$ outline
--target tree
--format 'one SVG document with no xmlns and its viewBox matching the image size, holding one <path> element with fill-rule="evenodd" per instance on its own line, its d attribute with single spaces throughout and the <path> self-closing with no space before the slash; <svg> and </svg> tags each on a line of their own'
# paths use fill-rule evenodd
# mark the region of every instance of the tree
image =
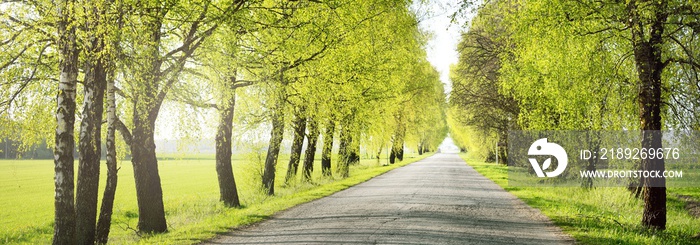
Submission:
<svg viewBox="0 0 700 245">
<path fill-rule="evenodd" d="M 331 157 L 332 153 L 335 124 L 334 122 L 329 120 L 326 126 L 325 131 L 323 135 L 323 144 L 321 164 L 322 170 L 322 175 L 327 177 L 332 175 L 331 168 Z"/>
<path fill-rule="evenodd" d="M 306 110 L 304 107 L 296 108 L 295 114 L 295 118 L 293 122 L 293 127 L 294 137 L 292 141 L 292 145 L 291 149 L 290 160 L 288 166 L 288 170 L 287 174 L 285 178 L 285 182 L 289 183 L 296 175 L 301 157 L 302 149 L 305 136 L 307 121 Z"/>
<path fill-rule="evenodd" d="M 518 117 L 519 109 L 518 102 L 510 95 L 501 92 L 500 87 L 503 82 L 501 77 L 501 59 L 512 59 L 512 50 L 508 46 L 511 42 L 511 34 L 503 19 L 508 7 L 508 1 L 488 3 L 481 7 L 479 13 L 474 19 L 468 32 L 462 34 L 462 39 L 458 45 L 459 57 L 459 63 L 451 68 L 451 79 L 453 83 L 450 99 L 452 110 L 463 110 L 456 119 L 485 135 L 496 135 L 496 141 L 506 143 L 508 131 L 517 127 L 515 121 Z M 498 150 L 499 157 L 505 164 L 505 151 Z M 495 156 L 496 152 L 492 152 L 493 147 L 488 147 L 489 157 Z"/>
<path fill-rule="evenodd" d="M 3 11 L 0 15 L 2 19 L 0 26 L 0 78 L 0 123 L 0 138 L 8 140 L 8 156 L 18 156 L 31 150 L 37 145 L 45 144 L 49 148 L 54 149 L 56 124 L 47 122 L 55 121 L 57 107 L 56 98 L 59 78 L 57 76 L 59 64 L 58 46 L 57 9 L 58 3 L 51 3 L 43 1 L 34 2 L 12 1 L 0 2 L 1 8 L 13 11 Z M 49 158 L 53 159 L 53 149 Z"/>
<path fill-rule="evenodd" d="M 173 100 L 217 110 L 219 117 L 216 139 L 216 168 L 222 200 L 226 206 L 237 207 L 240 203 L 231 165 L 233 126 L 237 88 L 255 85 L 259 92 L 264 121 L 272 126 L 263 182 L 269 194 L 273 194 L 277 160 L 286 128 L 294 130 L 292 157 L 287 180 L 295 178 L 305 138 L 309 139 L 302 168 L 302 180 L 311 181 L 318 137 L 323 134 L 322 172 L 324 176 L 331 176 L 331 155 L 336 133 L 341 147 L 337 166 L 341 177 L 350 176 L 350 166 L 359 163 L 361 150 L 370 149 L 365 142 L 375 137 L 379 153 L 394 132 L 416 138 L 422 151 L 431 146 L 430 141 L 442 135 L 429 125 L 441 125 L 443 107 L 431 105 L 445 101 L 442 89 L 420 94 L 415 91 L 434 85 L 437 80 L 420 75 L 435 69 L 415 69 L 425 63 L 424 34 L 417 27 L 417 21 L 407 1 L 348 2 L 286 1 L 155 1 L 143 2 L 106 0 L 95 2 L 65 0 L 56 4 L 44 1 L 12 1 L 0 4 L 7 12 L 0 13 L 0 74 L 0 136 L 9 148 L 7 139 L 18 143 L 18 152 L 30 149 L 37 142 L 54 141 L 56 205 L 54 240 L 57 244 L 104 243 L 108 241 L 117 182 L 117 144 L 125 142 L 131 153 L 139 212 L 138 233 L 160 233 L 168 230 L 155 148 L 155 126 L 164 101 Z M 97 212 L 102 130 L 105 134 L 107 178 L 99 216 Z M 397 120 L 393 118 L 405 106 L 420 112 Z M 212 88 L 209 98 L 197 87 L 200 82 Z M 78 152 L 75 147 L 76 115 L 79 120 Z M 79 156 L 76 193 L 74 157 Z M 54 115 L 57 124 L 45 123 Z M 76 102 L 84 106 L 76 113 Z M 115 136 L 118 130 L 124 142 Z M 56 102 L 50 99 L 58 92 Z M 101 126 L 106 115 L 106 127 Z"/>
<path fill-rule="evenodd" d="M 116 100 L 113 77 L 107 79 L 107 86 L 106 90 L 107 94 L 107 114 L 106 155 L 107 177 L 101 205 L 99 217 L 96 229 L 95 242 L 101 244 L 106 244 L 110 233 L 111 219 L 118 178 L 117 158 L 116 147 Z"/>
<path fill-rule="evenodd" d="M 417 150 L 419 154 L 434 150 L 440 145 L 447 135 L 447 124 L 446 120 L 447 102 L 444 86 L 440 81 L 438 71 L 426 61 L 419 63 L 422 70 L 415 79 L 422 81 L 418 88 L 413 89 L 417 93 L 412 100 L 414 111 L 410 115 L 407 125 L 408 130 L 406 134 L 406 142 L 417 146 Z"/>
<path fill-rule="evenodd" d="M 698 73 L 697 51 L 687 48 L 697 42 L 697 4 L 681 1 L 548 1 L 544 3 L 525 0 L 498 2 L 509 6 L 502 16 L 512 35 L 511 46 L 506 48 L 514 50 L 514 59 L 501 59 L 502 66 L 499 70 L 504 82 L 499 90 L 519 101 L 520 112 L 518 122 L 524 128 L 592 129 L 601 128 L 613 129 L 617 128 L 640 129 L 642 133 L 642 147 L 661 147 L 661 131 L 664 123 L 677 122 L 693 123 L 686 116 L 696 114 L 682 105 L 688 102 L 682 99 L 670 103 L 668 98 L 687 98 L 696 97 L 694 92 L 681 88 L 698 81 L 687 74 Z M 642 224 L 652 229 L 666 229 L 666 201 L 665 182 L 664 178 L 642 179 L 645 205 Z M 663 160 L 642 160 L 641 169 L 653 171 L 664 171 Z M 635 91 L 631 93 L 610 93 L 610 91 Z M 630 117 L 634 115 L 638 118 L 634 124 Z M 610 119 L 610 114 L 623 116 Z M 609 109 L 608 104 L 620 105 Z M 611 109 L 617 113 L 603 113 Z M 677 88 L 666 94 L 670 87 Z M 464 7 L 472 2 L 464 1 Z M 567 84 L 566 90 L 559 89 Z"/>
<path fill-rule="evenodd" d="M 106 71 L 111 61 L 105 55 L 105 40 L 111 31 L 103 24 L 108 17 L 105 11 L 112 2 L 106 1 L 99 4 L 84 8 L 85 12 L 79 10 L 88 4 L 78 2 L 63 2 L 57 6 L 44 2 L 22 2 L 12 3 L 16 9 L 17 16 L 6 16 L 14 23 L 32 32 L 24 32 L 35 37 L 51 36 L 55 32 L 59 33 L 56 42 L 50 39 L 22 40 L 20 35 L 16 35 L 10 40 L 17 41 L 18 47 L 25 47 L 19 52 L 9 52 L 17 55 L 0 70 L 12 73 L 15 68 L 22 69 L 31 68 L 28 77 L 21 76 L 20 85 L 3 104 L 11 114 L 13 104 L 31 114 L 36 113 L 22 101 L 26 98 L 41 98 L 43 91 L 38 88 L 45 82 L 59 81 L 57 105 L 61 108 L 55 113 L 57 120 L 56 136 L 61 135 L 60 139 L 43 136 L 61 144 L 55 145 L 56 181 L 56 202 L 64 206 L 57 209 L 54 243 L 94 243 L 101 140 L 101 130 Z M 77 101 L 82 101 L 83 109 L 79 134 L 80 143 L 78 152 L 75 151 L 74 133 L 75 113 Z M 52 56 L 57 44 L 59 57 L 64 61 L 58 65 L 62 72 L 57 80 L 46 77 L 42 73 L 50 71 L 55 62 Z M 74 178 L 72 159 L 76 153 L 80 158 L 77 186 L 77 191 L 73 197 Z M 21 132 L 23 127 L 31 126 L 34 122 L 16 117 Z M 36 43 L 44 45 L 38 54 L 27 51 Z M 84 67 L 84 80 L 79 88 L 77 80 L 81 73 L 80 66 Z M 30 137 L 20 135 L 24 144 L 33 144 L 34 140 Z M 41 99 L 33 99 L 34 106 L 46 106 Z M 54 19 L 60 20 L 58 26 L 49 24 Z M 31 58 L 36 63 L 25 63 L 26 58 Z M 37 127 L 33 132 L 41 133 L 41 127 Z M 64 189 L 70 187 L 70 194 Z M 58 10 L 55 14 L 48 11 Z"/>
<path fill-rule="evenodd" d="M 566 11 L 557 11 L 554 17 L 558 21 L 569 22 L 578 27 L 574 32 L 585 37 L 602 39 L 604 43 L 618 44 L 620 54 L 631 53 L 633 58 L 629 66 L 633 72 L 628 78 L 637 90 L 635 95 L 638 108 L 639 128 L 642 132 L 641 146 L 645 148 L 661 148 L 661 135 L 660 131 L 663 127 L 663 117 L 669 109 L 665 107 L 668 96 L 663 95 L 664 89 L 669 87 L 671 83 L 677 83 L 684 79 L 664 79 L 663 74 L 674 67 L 686 70 L 696 70 L 700 67 L 696 61 L 698 54 L 686 48 L 690 44 L 697 41 L 694 35 L 697 23 L 697 6 L 683 1 L 656 2 L 652 1 L 629 1 L 628 3 L 576 1 L 559 3 L 567 6 Z M 643 226 L 655 229 L 666 229 L 666 198 L 665 179 L 661 178 L 642 179 L 644 201 Z M 662 159 L 644 159 L 641 164 L 643 170 L 663 171 L 665 167 Z M 688 92 L 681 90 L 674 93 L 684 94 Z M 591 23 L 590 18 L 598 20 Z"/>
<path fill-rule="evenodd" d="M 339 136 L 339 158 L 337 166 L 337 173 L 341 176 L 339 177 L 345 178 L 349 176 L 349 167 L 356 162 L 359 162 L 359 139 L 355 137 L 357 130 L 356 125 L 353 125 L 355 116 L 353 112 L 344 118 L 341 122 L 341 128 Z"/>
<path fill-rule="evenodd" d="M 404 143 L 406 131 L 406 127 L 402 119 L 402 114 L 400 111 L 399 114 L 396 118 L 397 122 L 397 126 L 394 134 L 392 138 L 392 144 L 390 156 L 390 163 L 394 164 L 397 158 L 399 162 L 403 160 L 404 148 Z"/>
<path fill-rule="evenodd" d="M 108 42 L 106 38 L 109 33 L 105 22 L 109 20 L 105 15 L 110 2 L 104 1 L 94 6 L 88 7 L 88 14 L 84 20 L 85 31 L 89 35 L 85 39 L 86 46 L 83 52 L 85 56 L 85 72 L 82 119 L 80 124 L 79 145 L 79 160 L 75 209 L 76 209 L 76 244 L 95 244 L 95 237 L 100 166 L 101 151 L 102 143 L 101 139 L 104 98 L 107 80 L 108 65 L 112 62 L 105 52 L 105 46 Z"/>
<path fill-rule="evenodd" d="M 303 164 L 302 175 L 304 181 L 311 181 L 311 175 L 313 171 L 313 167 L 316 150 L 317 143 L 319 134 L 320 134 L 319 130 L 319 126 L 315 119 L 311 118 L 306 119 L 308 123 L 309 133 L 307 139 L 308 139 L 308 143 Z"/>
<path fill-rule="evenodd" d="M 57 8 L 58 24 L 57 22 L 59 65 L 59 80 L 57 102 L 55 148 L 54 154 L 55 174 L 54 180 L 55 184 L 55 218 L 53 244 L 73 244 L 75 240 L 74 176 L 74 158 L 73 153 L 75 145 L 74 136 L 76 86 L 78 73 L 78 58 L 79 54 L 76 41 L 75 1 L 65 0 L 59 2 Z"/>
<path fill-rule="evenodd" d="M 212 34 L 202 45 L 200 54 L 194 57 L 198 65 L 194 71 L 187 72 L 185 80 L 190 82 L 182 82 L 174 87 L 173 92 L 168 98 L 198 108 L 215 109 L 219 115 L 219 121 L 216 131 L 215 141 L 216 159 L 216 169 L 220 193 L 220 199 L 227 207 L 240 207 L 240 200 L 231 162 L 234 124 L 233 119 L 236 106 L 236 90 L 245 87 L 260 83 L 260 81 L 244 80 L 238 79 L 242 70 L 249 70 L 251 65 L 256 66 L 260 59 L 257 50 L 251 50 L 245 51 L 244 44 L 247 39 L 252 39 L 251 34 L 257 29 L 269 25 L 250 18 L 243 18 L 255 14 L 251 7 L 242 7 L 233 14 L 219 23 L 222 27 Z M 259 11 L 268 11 L 264 7 Z M 204 87 L 196 85 L 206 84 Z"/>
<path fill-rule="evenodd" d="M 104 52 L 99 56 L 106 65 L 105 71 L 106 87 L 106 107 L 107 127 L 105 140 L 107 176 L 95 234 L 95 243 L 104 244 L 108 242 L 111 224 L 111 219 L 118 180 L 117 153 L 117 140 L 116 135 L 118 119 L 117 114 L 116 87 L 115 88 L 116 61 L 118 57 L 116 48 L 119 47 L 121 34 L 120 31 L 123 27 L 124 6 L 123 2 L 119 2 L 116 6 L 116 13 L 112 16 L 106 17 L 104 9 L 102 12 L 103 19 L 102 24 L 106 27 L 105 23 L 108 22 L 116 25 L 106 29 L 102 35 L 105 48 L 112 52 Z M 103 38 L 109 34 L 110 38 Z M 105 2 L 107 6 L 111 2 Z"/>
<path fill-rule="evenodd" d="M 163 102 L 184 69 L 186 64 L 205 40 L 217 30 L 220 20 L 242 8 L 247 1 L 239 1 L 215 3 L 207 0 L 201 2 L 187 3 L 156 2 L 143 5 L 136 9 L 128 21 L 139 23 L 139 28 L 127 33 L 129 42 L 127 47 L 132 47 L 127 56 L 132 58 L 135 65 L 125 71 L 135 80 L 127 81 L 130 93 L 125 97 L 132 103 L 130 126 L 119 127 L 123 135 L 132 135 L 128 142 L 131 150 L 139 211 L 139 231 L 147 233 L 158 233 L 167 231 L 160 179 L 155 149 L 155 123 Z M 168 29 L 173 33 L 164 33 L 162 28 L 172 24 L 178 28 Z M 164 47 L 176 47 L 166 52 L 160 51 Z"/>
<path fill-rule="evenodd" d="M 334 15 L 331 13 L 339 13 L 341 8 L 334 8 L 329 5 L 314 3 L 300 3 L 281 9 L 293 12 L 283 15 L 292 17 L 282 19 L 281 23 L 277 24 L 280 28 L 266 30 L 260 34 L 258 40 L 265 40 L 257 44 L 268 45 L 271 54 L 264 62 L 277 69 L 263 76 L 268 80 L 266 83 L 268 94 L 266 102 L 272 124 L 270 143 L 265 163 L 263 178 L 263 186 L 270 195 L 274 194 L 274 183 L 276 166 L 285 125 L 285 116 L 290 110 L 297 115 L 295 142 L 287 180 L 291 179 L 297 169 L 304 137 L 306 115 L 299 110 L 294 112 L 293 108 L 303 108 L 310 99 L 295 92 L 305 88 L 308 84 L 303 82 L 310 72 L 309 66 L 320 59 L 337 45 L 341 36 L 331 32 L 330 26 L 339 23 L 333 22 Z"/>
<path fill-rule="evenodd" d="M 232 149 L 231 151 L 232 129 L 232 124 L 235 105 L 235 98 L 236 82 L 235 77 L 231 77 L 229 87 L 224 90 L 225 96 L 219 112 L 220 120 L 216 136 L 216 168 L 220 191 L 220 200 L 224 202 L 224 204 L 230 207 L 239 207 L 240 203 L 238 193 L 231 163 Z"/>
<path fill-rule="evenodd" d="M 239 47 L 242 33 L 246 32 L 245 26 L 235 23 L 239 20 L 236 16 L 230 19 L 223 22 L 218 32 L 212 34 L 203 45 L 201 54 L 195 58 L 200 65 L 197 72 L 193 72 L 194 76 L 185 78 L 185 80 L 192 80 L 196 83 L 203 83 L 208 84 L 209 91 L 203 91 L 199 89 L 192 89 L 196 85 L 192 83 L 182 83 L 176 86 L 169 99 L 182 102 L 195 107 L 216 109 L 219 117 L 215 138 L 215 152 L 216 164 L 215 168 L 219 185 L 220 200 L 228 207 L 240 207 L 241 203 L 239 197 L 231 160 L 232 154 L 233 119 L 236 106 L 236 89 L 251 85 L 251 81 L 241 81 L 237 79 L 237 71 L 240 67 L 237 58 L 241 60 L 241 53 Z M 203 94 L 215 96 L 202 98 Z M 247 12 L 242 8 L 239 12 Z M 209 103 L 212 99 L 216 103 Z"/>
<path fill-rule="evenodd" d="M 416 19 L 404 4 L 396 2 L 391 3 L 385 2 L 380 7 L 375 6 L 366 14 L 353 17 L 361 19 L 352 29 L 364 35 L 347 35 L 343 40 L 344 44 L 328 54 L 322 62 L 328 72 L 320 74 L 327 82 L 325 87 L 331 88 L 334 93 L 326 96 L 332 102 L 323 104 L 332 105 L 334 112 L 332 118 L 339 122 L 339 150 L 338 173 L 342 176 L 350 175 L 348 166 L 359 162 L 360 146 L 365 141 L 375 141 L 371 151 L 380 150 L 382 139 L 389 140 L 387 134 L 376 128 L 385 126 L 387 115 L 394 115 L 395 111 L 403 105 L 396 102 L 408 99 L 410 92 L 405 89 L 408 85 L 423 82 L 412 80 L 411 71 L 414 63 L 422 58 L 423 53 L 419 52 L 422 41 L 415 38 L 424 36 L 416 27 Z M 367 7 L 361 5 L 353 9 L 362 9 Z M 389 132 L 393 132 L 395 128 L 387 128 Z M 361 12 L 356 10 L 351 15 Z M 372 20 L 371 24 L 366 20 Z M 339 68 L 337 64 L 343 64 Z"/>
<path fill-rule="evenodd" d="M 274 103 L 275 107 L 272 108 L 273 112 L 272 119 L 272 128 L 265 164 L 264 172 L 262 182 L 263 180 L 263 186 L 267 191 L 267 195 L 274 195 L 274 185 L 276 166 L 281 144 L 283 138 L 284 124 L 284 114 L 283 109 L 284 103 L 284 99 L 281 95 L 282 98 L 276 98 Z M 281 79 L 284 81 L 283 74 Z M 284 82 L 282 82 L 283 86 Z"/>
</svg>

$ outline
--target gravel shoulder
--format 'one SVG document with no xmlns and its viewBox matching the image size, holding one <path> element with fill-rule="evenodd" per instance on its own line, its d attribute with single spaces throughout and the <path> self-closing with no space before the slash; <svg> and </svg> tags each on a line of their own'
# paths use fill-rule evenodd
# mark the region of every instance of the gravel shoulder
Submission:
<svg viewBox="0 0 700 245">
<path fill-rule="evenodd" d="M 428 158 L 391 171 L 355 186 L 326 197 L 284 211 L 263 222 L 227 233 L 207 242 L 209 244 L 574 244 L 573 240 L 564 234 L 537 210 L 530 207 L 470 167 L 456 154 L 437 154 Z"/>
</svg>

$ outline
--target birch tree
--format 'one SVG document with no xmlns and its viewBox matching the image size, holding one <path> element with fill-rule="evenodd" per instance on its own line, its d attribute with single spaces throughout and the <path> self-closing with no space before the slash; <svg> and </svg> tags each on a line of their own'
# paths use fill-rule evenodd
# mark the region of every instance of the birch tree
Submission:
<svg viewBox="0 0 700 245">
<path fill-rule="evenodd" d="M 58 2 L 57 11 L 58 23 L 57 21 L 59 68 L 59 79 L 57 100 L 55 144 L 54 158 L 55 170 L 54 180 L 55 184 L 55 218 L 53 244 L 73 244 L 75 236 L 74 177 L 74 158 L 73 154 L 75 145 L 74 130 L 76 103 L 76 91 L 78 71 L 78 60 L 79 52 L 76 41 L 75 1 L 66 0 Z"/>
<path fill-rule="evenodd" d="M 83 2 L 79 3 L 86 9 L 85 17 L 81 18 L 84 35 L 80 35 L 81 43 L 85 43 L 81 53 L 84 55 L 85 65 L 85 78 L 83 84 L 83 95 L 82 118 L 79 131 L 79 162 L 77 179 L 76 202 L 76 244 L 94 244 L 96 236 L 96 223 L 99 179 L 102 142 L 101 138 L 104 106 L 104 98 L 107 81 L 108 66 L 114 62 L 107 54 L 105 45 L 113 43 L 108 40 L 109 30 L 108 24 L 111 19 L 107 15 L 107 9 L 111 7 L 111 1 L 101 1 L 93 5 Z"/>
</svg>

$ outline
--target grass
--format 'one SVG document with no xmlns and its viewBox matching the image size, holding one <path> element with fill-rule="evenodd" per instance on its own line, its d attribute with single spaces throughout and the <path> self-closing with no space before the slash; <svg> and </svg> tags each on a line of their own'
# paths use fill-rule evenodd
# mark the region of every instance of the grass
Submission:
<svg viewBox="0 0 700 245">
<path fill-rule="evenodd" d="M 483 175 L 490 179 L 534 208 L 538 209 L 579 243 L 584 244 L 700 244 L 700 221 L 696 218 L 692 217 L 684 207 L 686 203 L 677 196 L 681 194 L 694 197 L 696 201 L 700 199 L 700 188 L 669 188 L 667 208 L 668 212 L 667 231 L 653 231 L 644 228 L 640 225 L 643 207 L 642 200 L 633 198 L 627 188 L 607 187 L 588 189 L 573 187 L 555 187 L 545 188 L 523 187 L 509 187 L 507 178 L 508 174 L 506 166 L 488 163 L 461 155 L 471 167 Z"/>
<path fill-rule="evenodd" d="M 283 183 L 287 169 L 288 157 L 280 156 L 276 176 L 276 196 L 267 196 L 260 189 L 260 170 L 263 166 L 259 155 L 234 155 L 233 168 L 243 208 L 227 208 L 218 201 L 219 192 L 213 155 L 180 156 L 170 155 L 158 161 L 163 190 L 166 216 L 169 232 L 163 234 L 139 236 L 135 231 L 138 220 L 138 213 L 131 162 L 126 161 L 120 162 L 119 178 L 109 243 L 121 244 L 128 243 L 192 244 L 203 241 L 234 228 L 261 221 L 282 210 L 323 197 L 365 181 L 390 170 L 424 158 L 429 155 L 417 156 L 409 155 L 403 163 L 386 166 L 374 159 L 366 159 L 356 166 L 351 167 L 349 179 L 323 178 L 320 174 L 320 160 L 315 163 L 312 183 L 303 183 L 297 179 L 288 184 Z M 53 160 L 0 160 L 0 243 L 9 244 L 50 244 L 53 230 Z M 102 168 L 99 194 L 101 199 L 105 173 Z"/>
</svg>

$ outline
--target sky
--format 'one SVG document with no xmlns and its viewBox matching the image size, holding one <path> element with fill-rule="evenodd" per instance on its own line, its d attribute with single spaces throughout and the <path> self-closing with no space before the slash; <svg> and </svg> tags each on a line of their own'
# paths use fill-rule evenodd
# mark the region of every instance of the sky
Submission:
<svg viewBox="0 0 700 245">
<path fill-rule="evenodd" d="M 428 0 L 427 3 L 420 3 L 420 0 L 414 0 L 413 8 L 419 13 L 419 18 L 420 22 L 419 27 L 424 30 L 429 31 L 433 36 L 428 43 L 426 49 L 428 61 L 437 69 L 440 74 L 440 79 L 445 85 L 445 90 L 447 94 L 451 89 L 451 83 L 449 80 L 449 75 L 450 65 L 458 62 L 458 54 L 455 48 L 459 42 L 461 30 L 464 29 L 465 17 L 457 17 L 457 23 L 451 23 L 451 15 L 457 11 L 460 0 Z"/>
</svg>

